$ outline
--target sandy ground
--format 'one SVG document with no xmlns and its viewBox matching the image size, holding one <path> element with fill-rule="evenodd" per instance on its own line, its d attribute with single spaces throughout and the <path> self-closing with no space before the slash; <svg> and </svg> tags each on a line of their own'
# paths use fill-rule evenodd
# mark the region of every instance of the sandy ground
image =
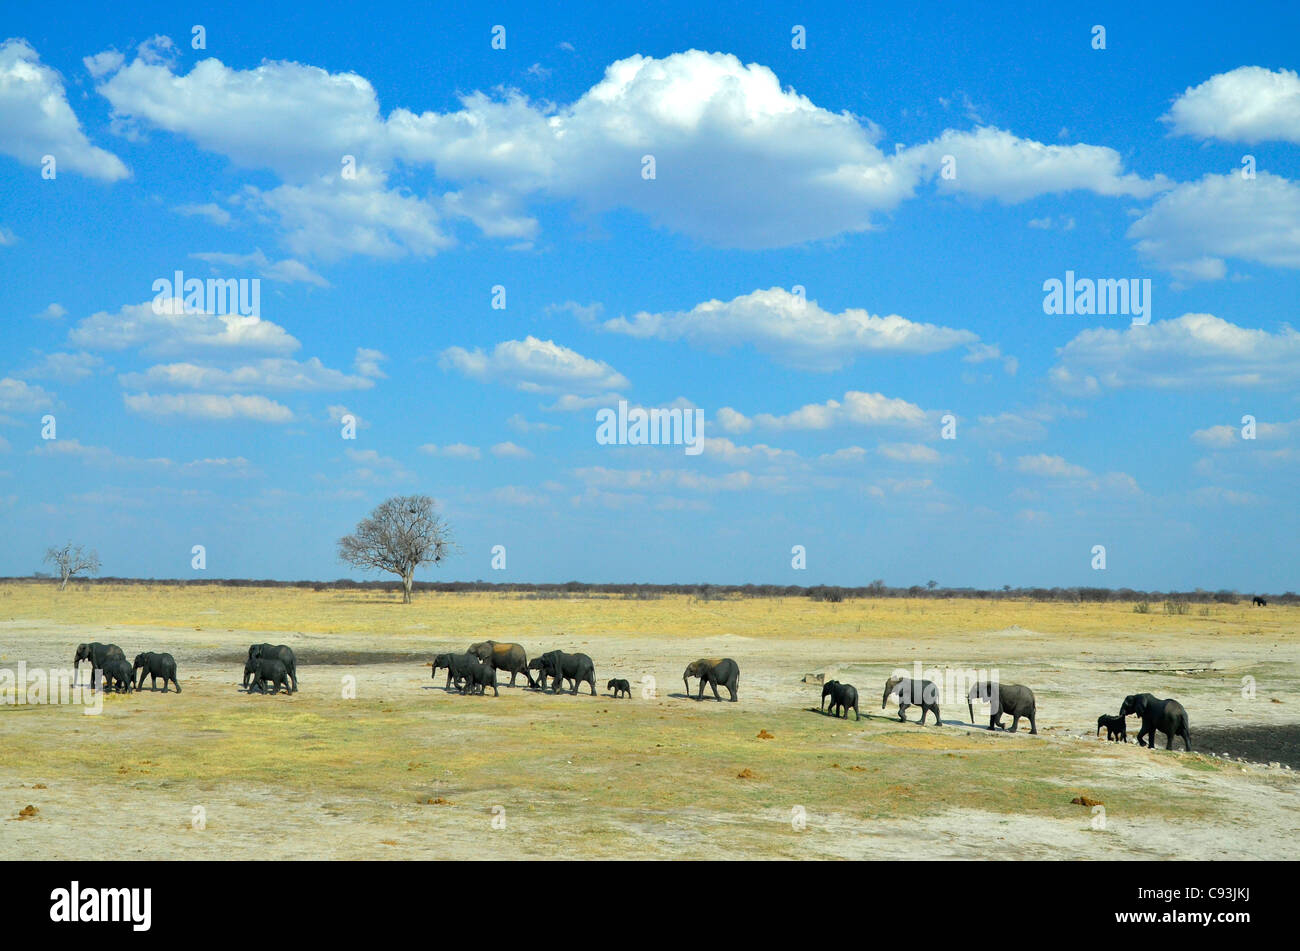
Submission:
<svg viewBox="0 0 1300 951">
<path fill-rule="evenodd" d="M 520 640 L 530 649 L 582 650 L 595 657 L 601 696 L 558 696 L 502 686 L 499 698 L 449 695 L 424 663 L 440 650 L 463 650 L 470 639 L 415 629 L 329 632 L 86 623 L 39 617 L 0 619 L 0 668 L 69 668 L 76 643 L 93 639 L 118 643 L 127 651 L 167 649 L 178 657 L 184 693 L 109 696 L 99 717 L 72 706 L 0 706 L 0 858 L 811 858 L 1291 858 L 1300 830 L 1297 770 L 1225 761 L 1197 750 L 1198 727 L 1292 727 L 1300 718 L 1300 648 L 1289 617 L 1268 631 L 1173 628 L 1163 622 L 1147 633 L 1040 631 L 1016 623 L 983 630 L 975 617 L 960 630 L 843 632 L 843 618 L 811 631 L 778 617 L 751 628 L 746 612 L 723 603 L 699 605 L 692 625 L 712 618 L 707 637 L 599 621 L 612 607 L 593 602 L 568 607 L 563 630 L 517 637 L 490 628 L 483 636 Z M 1039 735 L 988 733 L 980 706 L 972 726 L 965 703 L 945 703 L 942 728 L 900 722 L 879 701 L 885 677 L 915 660 L 929 667 L 996 668 L 1004 681 L 1030 683 L 1038 697 Z M 1096 715 L 1116 712 L 1124 694 L 1141 691 L 1176 697 L 1189 709 L 1194 753 L 1151 751 L 1097 740 Z M 249 642 L 289 643 L 299 654 L 302 691 L 295 696 L 246 696 L 238 687 Z M 679 673 L 688 659 L 733 656 L 742 668 L 739 704 L 685 699 Z M 802 677 L 827 670 L 860 688 L 862 722 L 833 720 L 816 712 L 821 691 Z M 603 688 L 614 675 L 633 682 L 633 700 L 613 700 Z M 654 696 L 642 696 L 642 678 L 655 677 Z M 1104 815 L 1072 798 L 1101 802 Z M 355 678 L 355 698 L 344 697 L 348 677 Z M 589 630 L 572 621 L 590 615 Z"/>
</svg>

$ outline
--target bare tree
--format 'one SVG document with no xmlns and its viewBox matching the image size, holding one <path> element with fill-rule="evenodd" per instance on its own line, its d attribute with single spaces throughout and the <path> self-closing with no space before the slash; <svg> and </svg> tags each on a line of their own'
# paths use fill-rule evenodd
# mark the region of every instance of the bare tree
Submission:
<svg viewBox="0 0 1300 951">
<path fill-rule="evenodd" d="M 47 551 L 42 563 L 52 563 L 61 575 L 60 591 L 64 590 L 70 579 L 79 573 L 86 572 L 93 574 L 100 570 L 100 560 L 95 550 L 87 550 L 80 546 L 69 542 L 61 547 L 50 547 Z"/>
<path fill-rule="evenodd" d="M 380 570 L 398 575 L 402 580 L 404 592 L 403 603 L 410 603 L 414 571 L 422 565 L 441 563 L 455 548 L 448 526 L 435 510 L 436 502 L 426 495 L 392 497 L 375 508 L 367 518 L 359 523 L 354 533 L 338 540 L 338 554 L 342 561 L 355 567 L 368 570 Z"/>
</svg>

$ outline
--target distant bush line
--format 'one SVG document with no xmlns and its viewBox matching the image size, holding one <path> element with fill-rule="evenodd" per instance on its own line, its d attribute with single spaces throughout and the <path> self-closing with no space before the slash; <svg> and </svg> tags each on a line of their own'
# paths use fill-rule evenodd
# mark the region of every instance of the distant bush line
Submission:
<svg viewBox="0 0 1300 951">
<path fill-rule="evenodd" d="M 920 585 L 893 588 L 878 581 L 859 587 L 752 584 L 741 585 L 693 584 L 586 583 L 577 581 L 541 584 L 474 582 L 414 582 L 414 592 L 506 592 L 539 599 L 571 597 L 623 597 L 653 599 L 669 595 L 684 595 L 703 600 L 720 600 L 732 598 L 805 597 L 815 601 L 836 603 L 852 599 L 891 598 L 1025 600 L 1079 603 L 1132 602 L 1140 606 L 1164 602 L 1164 613 L 1186 613 L 1185 604 L 1235 604 L 1259 594 L 1273 604 L 1300 604 L 1300 595 L 1290 591 L 1279 595 L 1260 592 L 1212 591 L 1144 591 L 1127 588 L 1074 587 L 990 589 Z M 75 580 L 74 585 L 132 586 L 155 585 L 309 589 L 315 591 L 377 591 L 401 594 L 401 583 L 389 581 L 356 581 L 348 578 L 331 581 L 297 581 L 238 579 L 149 579 L 106 577 Z M 32 576 L 0 578 L 0 582 L 50 581 L 49 575 L 38 573 Z"/>
</svg>

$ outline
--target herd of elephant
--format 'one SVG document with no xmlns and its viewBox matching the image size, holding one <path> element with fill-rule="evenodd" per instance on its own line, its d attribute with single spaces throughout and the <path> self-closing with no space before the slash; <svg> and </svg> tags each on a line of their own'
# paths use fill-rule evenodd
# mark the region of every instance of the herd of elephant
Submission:
<svg viewBox="0 0 1300 951">
<path fill-rule="evenodd" d="M 169 683 L 174 686 L 177 693 L 182 692 L 177 679 L 175 659 L 168 653 L 144 652 L 137 654 L 133 664 L 128 664 L 121 648 L 116 645 L 93 642 L 78 645 L 74 658 L 74 682 L 78 677 L 80 663 L 87 660 L 91 665 L 91 687 L 124 692 L 143 689 L 143 683 L 146 676 L 151 676 L 151 689 L 156 689 L 159 677 L 163 679 L 163 693 L 167 692 Z"/>
<path fill-rule="evenodd" d="M 1175 736 L 1183 739 L 1186 749 L 1190 751 L 1189 720 L 1186 710 L 1178 700 L 1157 698 L 1149 693 L 1125 696 L 1118 716 L 1104 715 L 1098 718 L 1097 736 L 1103 727 L 1107 729 L 1107 740 L 1127 741 L 1126 722 L 1129 715 L 1138 717 L 1142 723 L 1137 739 L 1138 745 L 1154 748 L 1156 731 L 1166 734 L 1166 749 L 1172 749 Z M 1024 685 L 978 680 L 970 688 L 967 695 L 969 716 L 974 726 L 973 701 L 978 700 L 990 703 L 989 729 L 1009 729 L 1002 724 L 1003 714 L 1013 717 L 1009 732 L 1016 732 L 1022 717 L 1028 721 L 1031 734 L 1036 734 L 1036 701 L 1033 691 Z M 886 681 L 882 698 L 882 710 L 892 695 L 897 699 L 899 720 L 906 723 L 906 709 L 912 705 L 919 705 L 922 711 L 920 722 L 924 726 L 928 714 L 933 713 L 936 726 L 942 725 L 938 703 L 939 689 L 933 681 L 893 676 Z M 852 685 L 831 680 L 823 684 L 821 708 L 826 713 L 826 699 L 830 698 L 829 714 L 847 719 L 848 711 L 853 710 L 855 719 L 860 719 L 857 689 Z"/>
<path fill-rule="evenodd" d="M 558 693 L 566 686 L 575 696 L 581 683 L 588 685 L 591 696 L 597 695 L 594 662 L 586 653 L 549 650 L 530 660 L 520 644 L 489 640 L 472 644 L 465 653 L 438 653 L 431 666 L 434 679 L 442 668 L 447 671 L 446 689 L 483 696 L 489 686 L 498 697 L 497 671 L 510 673 L 510 687 L 515 686 L 517 676 L 523 674 L 530 688 L 545 690 L 549 678 L 551 692 Z M 112 691 L 142 690 L 145 677 L 150 676 L 153 690 L 161 677 L 165 694 L 169 683 L 180 693 L 175 660 L 170 653 L 141 652 L 129 666 L 119 646 L 95 642 L 78 645 L 74 660 L 74 680 L 81 661 L 91 662 L 93 685 Z M 1154 747 L 1156 731 L 1166 735 L 1166 749 L 1172 749 L 1175 737 L 1181 737 L 1190 752 L 1189 719 L 1180 702 L 1145 693 L 1125 696 L 1118 716 L 1103 715 L 1097 719 L 1097 735 L 1105 727 L 1108 740 L 1127 741 L 1127 716 L 1140 718 L 1139 746 Z M 1027 686 L 979 679 L 967 691 L 968 711 L 974 725 L 974 700 L 990 703 L 989 730 L 1002 729 L 1017 732 L 1021 718 L 1028 720 L 1031 734 L 1037 734 L 1035 693 Z M 297 692 L 296 656 L 289 646 L 264 643 L 249 646 L 242 685 L 248 693 Z M 921 726 L 932 712 L 936 725 L 942 725 L 938 703 L 939 689 L 933 681 L 894 676 L 887 679 L 882 696 L 882 710 L 892 695 L 897 700 L 899 720 L 905 722 L 908 706 L 921 706 Z M 719 686 L 727 689 L 731 703 L 738 700 L 739 666 L 731 658 L 702 658 L 687 665 L 682 678 L 689 697 L 691 677 L 699 680 L 697 700 L 703 700 L 705 686 L 711 687 L 714 698 L 720 701 Z M 853 685 L 831 680 L 823 684 L 821 706 L 823 713 L 830 698 L 829 714 L 847 719 L 849 709 L 860 720 L 858 692 Z M 605 686 L 616 697 L 631 696 L 629 681 L 615 678 Z M 1002 724 L 1004 714 L 1013 717 L 1009 729 Z"/>
<path fill-rule="evenodd" d="M 433 660 L 431 676 L 436 678 L 441 669 L 447 670 L 446 689 L 457 688 L 461 693 L 484 694 L 488 686 L 499 696 L 496 675 L 498 671 L 510 673 L 510 686 L 514 687 L 518 675 L 523 673 L 530 688 L 545 690 L 549 678 L 551 692 L 559 693 L 567 683 L 570 694 L 577 695 L 580 684 L 588 684 L 591 696 L 597 695 L 594 663 L 589 655 L 580 652 L 570 653 L 559 650 L 547 651 L 529 660 L 525 649 L 519 644 L 489 640 L 473 644 L 463 653 L 440 653 Z M 690 692 L 689 678 L 699 679 L 698 699 L 702 699 L 705 686 L 711 686 L 714 698 L 720 701 L 719 686 L 726 687 L 731 703 L 738 699 L 739 667 L 731 658 L 703 658 L 688 664 L 682 676 L 688 697 Z M 608 681 L 606 687 L 616 698 L 632 696 L 628 680 L 615 678 Z"/>
<path fill-rule="evenodd" d="M 145 677 L 151 677 L 150 690 L 156 690 L 159 678 L 163 683 L 162 692 L 167 693 L 169 683 L 178 694 L 182 691 L 177 678 L 177 662 L 169 652 L 142 652 L 137 654 L 133 664 L 128 665 L 123 650 L 117 645 L 92 642 L 78 645 L 74 657 L 74 681 L 78 679 L 80 662 L 86 661 L 91 665 L 91 688 L 123 692 L 142 690 Z M 291 648 L 283 645 L 256 644 L 250 646 L 244 676 L 244 688 L 250 692 L 266 692 L 267 683 L 272 685 L 272 694 L 283 688 L 290 692 L 297 691 L 296 659 Z"/>
</svg>

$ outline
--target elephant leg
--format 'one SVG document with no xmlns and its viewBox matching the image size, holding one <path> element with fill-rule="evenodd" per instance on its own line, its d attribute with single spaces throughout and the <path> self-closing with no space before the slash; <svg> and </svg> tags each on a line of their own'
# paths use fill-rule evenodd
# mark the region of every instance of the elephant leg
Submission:
<svg viewBox="0 0 1300 951">
<path fill-rule="evenodd" d="M 935 726 L 942 726 L 942 722 L 938 705 L 932 705 L 932 710 L 934 715 L 935 721 Z"/>
<path fill-rule="evenodd" d="M 899 709 L 898 712 L 899 720 L 902 722 L 906 722 L 906 716 L 905 712 L 909 704 L 902 702 L 900 697 Z"/>
<path fill-rule="evenodd" d="M 737 702 L 738 694 L 738 685 L 734 684 L 728 684 L 727 687 L 730 697 L 730 702 Z"/>
<path fill-rule="evenodd" d="M 1028 719 L 1031 727 L 1030 734 L 1033 735 L 1037 735 L 1036 722 L 1036 718 L 1034 714 L 1029 714 Z"/>
<path fill-rule="evenodd" d="M 1173 750 L 1173 743 L 1175 734 L 1171 732 L 1166 734 L 1166 750 Z"/>
<path fill-rule="evenodd" d="M 1184 741 L 1186 751 L 1191 752 L 1190 744 L 1190 740 L 1188 727 L 1184 725 L 1181 731 L 1181 735 Z"/>
<path fill-rule="evenodd" d="M 1020 715 L 1018 714 L 1013 714 L 1013 721 L 1009 731 L 1014 733 L 1018 731 L 1018 726 Z"/>
</svg>

